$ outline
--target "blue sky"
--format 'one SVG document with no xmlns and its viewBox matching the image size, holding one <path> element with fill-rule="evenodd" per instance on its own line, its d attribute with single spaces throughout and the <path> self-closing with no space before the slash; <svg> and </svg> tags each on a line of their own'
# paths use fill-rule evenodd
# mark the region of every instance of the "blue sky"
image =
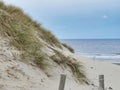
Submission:
<svg viewBox="0 0 120 90">
<path fill-rule="evenodd" d="M 43 26 L 51 31 L 60 39 L 102 39 L 106 38 L 107 39 L 116 38 L 120 38 L 120 0 L 2 0 L 9 4 L 15 5 L 21 8 L 29 15 L 35 20 L 36 20 L 42 24 Z"/>
</svg>

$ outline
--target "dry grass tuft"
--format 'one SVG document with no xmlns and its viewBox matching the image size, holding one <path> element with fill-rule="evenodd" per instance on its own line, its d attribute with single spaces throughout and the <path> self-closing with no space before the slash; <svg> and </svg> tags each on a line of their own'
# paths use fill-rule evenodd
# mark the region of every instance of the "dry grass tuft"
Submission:
<svg viewBox="0 0 120 90">
<path fill-rule="evenodd" d="M 50 31 L 46 30 L 42 27 L 39 29 L 38 28 L 38 32 L 41 34 L 39 34 L 42 39 L 50 44 L 50 45 L 55 46 L 61 48 L 62 48 L 60 42 L 58 40 Z"/>
<path fill-rule="evenodd" d="M 62 43 L 63 46 L 67 48 L 70 52 L 74 53 L 74 49 L 66 44 L 64 43 Z"/>
<path fill-rule="evenodd" d="M 0 34 L 6 36 L 4 37 L 8 37 L 10 41 L 10 44 L 14 46 L 19 50 L 22 52 L 21 56 L 23 60 L 27 60 L 28 61 L 30 60 L 35 62 L 36 64 L 37 65 L 42 69 L 46 67 L 45 57 L 47 57 L 43 54 L 45 53 L 40 49 L 44 46 L 43 45 L 38 38 L 34 35 L 36 26 L 38 27 L 38 24 L 30 19 L 30 17 L 24 14 L 21 9 L 17 8 L 13 6 L 5 6 L 4 3 L 0 2 Z M 32 24 L 31 25 L 33 26 L 29 27 L 30 20 Z M 33 24 L 34 22 L 34 26 Z"/>
<path fill-rule="evenodd" d="M 79 81 L 79 83 L 84 84 L 89 84 L 88 81 L 88 80 L 85 73 L 83 69 L 84 69 L 83 65 L 81 64 L 79 63 L 81 62 L 77 62 L 76 59 L 70 58 L 71 57 L 66 57 L 66 56 L 59 52 L 55 51 L 57 53 L 55 55 L 51 56 L 51 59 L 55 62 L 60 65 L 62 65 L 66 67 L 66 66 L 70 68 L 73 74 L 77 81 Z M 80 79 L 81 78 L 83 79 Z"/>
</svg>

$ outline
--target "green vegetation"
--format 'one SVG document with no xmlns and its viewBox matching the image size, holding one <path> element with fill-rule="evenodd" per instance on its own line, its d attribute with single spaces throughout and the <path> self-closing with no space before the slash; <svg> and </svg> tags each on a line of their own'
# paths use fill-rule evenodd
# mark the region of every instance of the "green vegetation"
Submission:
<svg viewBox="0 0 120 90">
<path fill-rule="evenodd" d="M 7 6 L 3 4 L 5 3 L 0 2 L 0 34 L 5 36 L 9 38 L 11 45 L 15 46 L 17 49 L 23 52 L 21 55 L 22 59 L 26 60 L 30 60 L 35 62 L 41 69 L 45 68 L 47 65 L 45 61 L 47 56 L 45 56 L 45 54 L 41 49 L 43 46 L 39 39 L 35 34 L 36 33 L 41 37 L 47 41 L 50 41 L 47 43 L 49 43 L 55 46 L 59 46 L 57 45 L 60 44 L 56 38 L 52 34 L 41 27 L 39 26 L 41 25 L 34 21 L 33 22 L 31 18 L 22 12 L 22 10 L 16 7 L 12 6 Z M 50 37 L 51 40 L 46 40 Z M 42 33 L 43 32 L 45 33 Z"/>
<path fill-rule="evenodd" d="M 80 62 L 77 62 L 76 59 L 64 56 L 63 54 L 57 51 L 54 51 L 57 53 L 55 55 L 51 56 L 51 59 L 59 65 L 63 65 L 65 68 L 66 66 L 70 68 L 77 81 L 79 81 L 79 83 L 83 84 L 86 83 L 84 84 L 89 84 L 88 81 L 88 80 L 85 73 L 83 69 L 83 65 L 80 64 Z M 83 79 L 80 79 L 81 78 Z"/>
<path fill-rule="evenodd" d="M 63 46 L 67 48 L 70 52 L 74 53 L 74 49 L 66 44 L 64 43 L 62 43 Z"/>
<path fill-rule="evenodd" d="M 52 36 L 52 33 L 50 31 L 46 30 L 43 28 L 42 27 L 39 31 L 42 35 L 41 34 L 41 38 L 43 38 L 43 40 L 44 40 L 50 44 L 50 45 L 60 47 L 58 48 L 62 48 L 60 43 L 56 38 L 53 34 Z"/>
<path fill-rule="evenodd" d="M 61 48 L 60 42 L 56 39 L 56 38 L 51 32 L 47 30 L 40 26 L 42 25 L 38 23 L 39 22 L 34 21 L 20 9 L 14 6 L 9 5 L 9 6 L 4 5 L 4 3 L 2 2 L 0 2 L 0 10 L 2 10 L 8 14 L 11 18 L 12 19 L 18 23 L 19 24 L 24 25 L 24 26 L 29 28 L 31 30 L 38 32 L 38 35 L 41 35 L 38 37 L 40 37 L 47 42 L 53 46 L 57 46 L 57 47 Z M 7 16 L 6 18 L 8 18 Z"/>
<path fill-rule="evenodd" d="M 2 35 L 10 39 L 10 44 L 14 46 L 21 52 L 22 52 L 21 57 L 24 61 L 32 61 L 39 67 L 43 70 L 48 66 L 48 60 L 49 56 L 46 55 L 45 52 L 42 51 L 42 49 L 44 46 L 41 40 L 41 39 L 47 43 L 54 47 L 57 47 L 62 49 L 61 44 L 51 32 L 43 28 L 40 24 L 35 21 L 34 21 L 20 9 L 16 7 L 12 6 L 7 6 L 2 2 L 0 2 L 0 35 Z M 71 70 L 73 74 L 76 78 L 86 78 L 83 80 L 78 80 L 82 83 L 87 83 L 87 79 L 85 74 L 83 70 L 83 66 L 74 59 L 69 57 L 64 56 L 63 54 L 53 49 L 51 50 L 54 50 L 56 54 L 52 56 L 51 55 L 51 59 L 55 62 L 60 65 L 64 65 L 65 67 L 69 67 Z M 62 45 L 67 48 L 72 52 L 74 52 L 74 50 L 72 48 L 65 44 Z"/>
</svg>

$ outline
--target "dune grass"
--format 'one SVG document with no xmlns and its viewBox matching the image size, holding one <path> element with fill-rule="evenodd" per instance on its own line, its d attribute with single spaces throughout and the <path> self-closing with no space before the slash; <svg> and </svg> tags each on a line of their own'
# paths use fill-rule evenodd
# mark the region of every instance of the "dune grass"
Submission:
<svg viewBox="0 0 120 90">
<path fill-rule="evenodd" d="M 41 42 L 34 36 L 33 31 L 31 28 L 27 27 L 24 25 L 20 24 L 14 20 L 10 20 L 12 19 L 6 15 L 4 14 L 6 13 L 3 13 L 4 17 L 2 16 L 0 16 L 0 28 L 1 26 L 0 31 L 0 33 L 4 34 L 4 36 L 7 36 L 9 38 L 10 42 L 10 44 L 14 46 L 19 50 L 23 52 L 21 55 L 22 59 L 27 60 L 31 60 L 32 58 L 34 62 L 42 69 L 44 68 L 45 64 L 44 59 L 45 61 L 45 56 L 44 56 L 42 51 L 41 50 L 42 46 L 43 47 Z M 8 20 L 10 21 L 7 21 Z"/>
<path fill-rule="evenodd" d="M 53 33 L 48 30 L 46 30 L 42 27 L 39 29 L 36 30 L 38 31 L 41 38 L 45 41 L 49 43 L 50 45 L 55 46 L 62 49 L 61 45 L 58 39 L 53 35 L 51 34 Z"/>
<path fill-rule="evenodd" d="M 67 48 L 70 52 L 74 53 L 74 49 L 66 44 L 64 43 L 62 43 L 63 46 Z"/>
<path fill-rule="evenodd" d="M 48 30 L 47 30 L 40 26 L 42 25 L 37 22 L 33 20 L 32 20 L 30 16 L 25 14 L 22 10 L 17 7 L 11 5 L 7 5 L 7 6 L 3 4 L 5 3 L 1 2 L 0 3 L 0 9 L 6 11 L 8 14 L 9 12 L 9 14 L 12 18 L 18 22 L 20 23 L 18 24 L 22 24 L 26 26 L 26 27 L 30 27 L 30 28 L 35 30 L 33 31 L 37 31 L 39 34 L 41 38 L 42 36 L 42 40 L 43 39 L 48 43 L 53 46 L 55 46 L 59 48 L 62 48 L 60 43 L 56 37 Z"/>
<path fill-rule="evenodd" d="M 16 7 L 9 5 L 11 6 L 7 6 L 2 2 L 0 2 L 0 34 L 6 36 L 4 37 L 8 37 L 10 41 L 10 44 L 16 47 L 16 49 L 17 49 L 22 52 L 21 57 L 23 60 L 30 61 L 28 60 L 32 61 L 39 67 L 43 70 L 48 66 L 47 62 L 46 61 L 48 56 L 42 51 L 42 47 L 44 47 L 43 43 L 39 40 L 35 33 L 37 33 L 37 34 L 41 39 L 54 47 L 62 48 L 60 43 L 56 38 L 51 32 L 47 30 L 40 26 L 42 25 L 33 20 L 20 9 Z M 65 56 L 61 53 L 57 51 L 55 51 L 56 54 L 52 56 L 51 57 L 52 60 L 58 64 L 61 65 L 61 64 L 70 68 L 73 74 L 76 78 L 86 78 L 86 76 L 83 70 L 83 66 L 79 63 L 73 60 L 75 59 L 68 57 Z M 73 49 L 72 49 L 66 45 L 63 46 L 67 47 L 72 53 L 73 51 Z M 78 80 L 82 83 L 84 82 L 84 83 L 86 82 L 82 80 Z"/>
<path fill-rule="evenodd" d="M 34 26 L 29 27 L 29 25 L 24 23 L 27 23 L 29 21 L 29 17 L 27 18 L 25 17 L 28 17 L 19 9 L 15 7 L 9 6 L 5 6 L 4 3 L 0 2 L 0 34 L 5 36 L 9 38 L 10 42 L 10 44 L 16 47 L 16 49 L 17 49 L 22 52 L 21 56 L 23 60 L 29 61 L 30 60 L 35 62 L 41 69 L 45 68 L 45 62 L 44 62 L 46 58 L 45 59 L 44 52 L 40 49 L 44 46 L 43 45 L 38 38 L 34 35 L 35 31 Z M 16 14 L 17 17 L 14 16 L 14 14 Z M 24 17 L 23 17 L 24 15 L 26 16 Z M 18 13 L 15 12 L 20 12 Z M 22 14 L 23 16 L 21 16 Z M 31 23 L 33 23 L 32 21 Z M 10 7 L 12 8 L 9 8 Z M 17 19 L 18 18 L 20 19 Z M 27 19 L 24 19 L 25 18 Z"/>
<path fill-rule="evenodd" d="M 67 57 L 61 53 L 57 51 L 54 51 L 57 53 L 55 55 L 51 56 L 51 59 L 59 65 L 63 65 L 65 68 L 66 66 L 69 67 L 71 70 L 73 75 L 80 84 L 89 84 L 89 82 L 84 71 L 84 69 L 83 65 L 79 62 L 77 62 L 77 60 L 73 58 L 69 57 Z"/>
</svg>

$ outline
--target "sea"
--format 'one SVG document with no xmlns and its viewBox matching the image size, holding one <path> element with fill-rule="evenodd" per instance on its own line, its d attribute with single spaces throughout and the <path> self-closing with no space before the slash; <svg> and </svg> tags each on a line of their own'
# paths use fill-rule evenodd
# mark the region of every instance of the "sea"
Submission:
<svg viewBox="0 0 120 90">
<path fill-rule="evenodd" d="M 90 58 L 93 60 L 106 61 L 119 62 L 120 64 L 120 39 L 64 39 L 60 40 L 62 43 L 65 43 L 70 46 L 75 50 L 75 54 L 76 54 Z"/>
</svg>

